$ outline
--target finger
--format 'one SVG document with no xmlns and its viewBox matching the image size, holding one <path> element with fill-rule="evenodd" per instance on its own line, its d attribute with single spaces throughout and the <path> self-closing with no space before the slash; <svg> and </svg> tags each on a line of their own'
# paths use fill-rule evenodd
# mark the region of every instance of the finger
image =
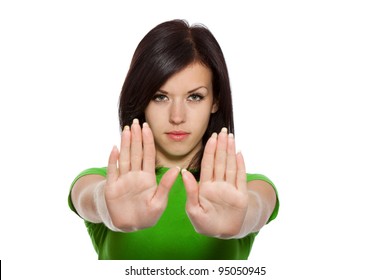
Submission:
<svg viewBox="0 0 390 280">
<path fill-rule="evenodd" d="M 142 132 L 143 146 L 144 150 L 143 151 L 143 170 L 150 173 L 155 173 L 155 168 L 156 154 L 154 143 L 153 135 L 151 130 L 148 124 L 144 122 Z"/>
<path fill-rule="evenodd" d="M 214 176 L 214 180 L 218 181 L 222 181 L 225 180 L 226 163 L 227 157 L 227 130 L 226 128 L 222 128 L 222 129 L 219 135 L 218 134 L 218 139 L 216 153 L 215 159 Z"/>
<path fill-rule="evenodd" d="M 123 174 L 127 173 L 130 169 L 130 138 L 131 136 L 129 126 L 125 125 L 124 130 L 122 132 L 121 138 L 121 142 L 119 158 L 119 174 Z"/>
<path fill-rule="evenodd" d="M 170 190 L 176 179 L 180 171 L 180 167 L 173 167 L 166 172 L 161 179 L 160 182 L 153 199 L 162 203 L 166 203 L 168 199 L 168 195 Z"/>
<path fill-rule="evenodd" d="M 228 136 L 227 156 L 226 173 L 226 181 L 231 184 L 235 186 L 236 184 L 236 179 L 237 169 L 236 160 L 235 141 L 234 137 L 232 133 L 231 132 Z"/>
<path fill-rule="evenodd" d="M 142 138 L 141 127 L 140 127 L 138 119 L 134 119 L 131 128 L 131 140 L 130 147 L 131 151 L 130 156 L 131 170 L 133 171 L 137 171 L 141 170 L 142 160 L 142 153 L 143 155 L 142 146 Z"/>
<path fill-rule="evenodd" d="M 214 160 L 216 147 L 217 139 L 217 133 L 213 133 L 212 135 L 207 142 L 205 146 L 204 153 L 201 164 L 201 167 L 200 182 L 204 182 L 213 180 L 214 164 Z"/>
<path fill-rule="evenodd" d="M 187 208 L 199 207 L 199 189 L 198 184 L 195 178 L 192 174 L 192 173 L 186 170 L 187 169 L 182 169 L 182 176 L 186 191 L 187 195 L 187 200 L 186 204 Z"/>
<path fill-rule="evenodd" d="M 246 172 L 244 160 L 243 156 L 241 152 L 239 152 L 236 157 L 237 161 L 237 180 L 236 184 L 239 191 L 244 192 L 246 192 L 247 188 L 246 176 Z"/>
<path fill-rule="evenodd" d="M 119 152 L 116 146 L 114 146 L 110 154 L 108 163 L 107 172 L 107 183 L 110 184 L 114 183 L 118 178 L 118 172 L 117 163 L 119 156 Z"/>
</svg>

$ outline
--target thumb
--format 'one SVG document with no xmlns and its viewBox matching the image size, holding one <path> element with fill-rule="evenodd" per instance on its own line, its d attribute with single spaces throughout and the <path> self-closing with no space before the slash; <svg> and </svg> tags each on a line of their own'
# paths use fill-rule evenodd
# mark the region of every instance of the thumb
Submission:
<svg viewBox="0 0 390 280">
<path fill-rule="evenodd" d="M 169 192 L 177 177 L 180 171 L 180 167 L 175 167 L 170 169 L 163 175 L 163 176 L 160 181 L 159 185 L 157 188 L 154 198 L 158 201 L 167 201 Z"/>
<path fill-rule="evenodd" d="M 199 191 L 198 184 L 192 173 L 187 171 L 186 169 L 182 169 L 182 176 L 185 187 L 187 194 L 187 207 L 191 208 L 194 207 L 198 207 L 199 205 Z"/>
</svg>

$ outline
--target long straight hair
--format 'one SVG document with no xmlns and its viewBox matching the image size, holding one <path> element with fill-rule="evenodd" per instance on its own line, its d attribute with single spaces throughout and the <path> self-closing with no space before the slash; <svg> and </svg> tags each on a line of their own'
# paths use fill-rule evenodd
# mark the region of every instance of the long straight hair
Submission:
<svg viewBox="0 0 390 280">
<path fill-rule="evenodd" d="M 191 26 L 184 20 L 173 20 L 159 24 L 145 35 L 136 49 L 131 62 L 130 67 L 123 85 L 119 100 L 119 106 L 118 111 L 121 130 L 127 125 L 131 125 L 133 118 L 138 118 L 141 124 L 145 121 L 144 111 L 155 94 L 169 78 L 194 62 L 198 62 L 209 68 L 212 72 L 213 97 L 218 106 L 217 112 L 211 114 L 207 129 L 202 139 L 202 148 L 194 157 L 187 168 L 199 170 L 205 144 L 213 132 L 218 132 L 224 127 L 228 128 L 229 132 L 234 133 L 233 110 L 230 84 L 228 72 L 223 53 L 217 41 L 211 32 L 203 25 L 198 24 Z"/>
</svg>

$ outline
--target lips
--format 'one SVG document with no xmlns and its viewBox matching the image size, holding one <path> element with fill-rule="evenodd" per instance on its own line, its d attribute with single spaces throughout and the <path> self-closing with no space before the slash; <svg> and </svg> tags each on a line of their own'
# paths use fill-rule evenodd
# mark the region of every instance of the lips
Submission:
<svg viewBox="0 0 390 280">
<path fill-rule="evenodd" d="M 174 141 L 182 141 L 186 139 L 189 135 L 190 133 L 183 131 L 171 131 L 167 133 L 166 133 L 169 138 Z"/>
</svg>

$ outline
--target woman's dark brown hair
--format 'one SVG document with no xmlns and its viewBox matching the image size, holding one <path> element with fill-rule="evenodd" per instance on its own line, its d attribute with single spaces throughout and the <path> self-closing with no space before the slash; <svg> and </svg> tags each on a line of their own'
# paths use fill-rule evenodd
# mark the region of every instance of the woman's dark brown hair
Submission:
<svg viewBox="0 0 390 280">
<path fill-rule="evenodd" d="M 141 41 L 136 49 L 120 95 L 119 104 L 119 118 L 121 129 L 126 125 L 131 125 L 133 118 L 138 118 L 141 124 L 145 121 L 144 111 L 155 94 L 170 77 L 194 62 L 199 62 L 206 66 L 212 71 L 213 79 L 212 78 L 214 98 L 218 105 L 218 110 L 210 116 L 208 127 L 202 139 L 203 147 L 213 132 L 218 132 L 225 126 L 230 132 L 234 133 L 233 113 L 230 83 L 226 63 L 221 48 L 212 33 L 203 25 L 197 25 L 189 26 L 185 20 L 173 20 L 159 24 L 148 33 Z M 203 153 L 203 148 L 192 160 L 188 168 L 200 169 L 200 163 Z"/>
</svg>

